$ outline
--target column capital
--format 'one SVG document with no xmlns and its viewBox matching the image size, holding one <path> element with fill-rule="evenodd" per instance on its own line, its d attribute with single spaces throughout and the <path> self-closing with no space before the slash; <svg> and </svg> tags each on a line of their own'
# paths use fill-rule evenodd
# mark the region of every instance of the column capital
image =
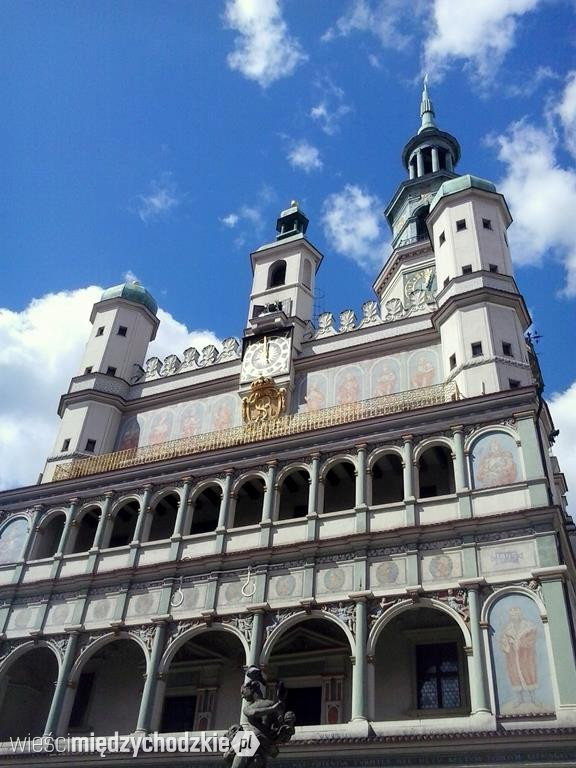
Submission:
<svg viewBox="0 0 576 768">
<path fill-rule="evenodd" d="M 266 463 L 269 469 L 273 469 L 273 468 L 277 467 L 278 463 L 279 462 L 275 459 L 270 459 L 272 460 L 268 460 Z"/>
<path fill-rule="evenodd" d="M 458 582 L 460 587 L 464 589 L 473 590 L 477 590 L 481 587 L 486 585 L 486 579 L 483 577 L 476 577 L 470 578 L 463 579 Z"/>
<path fill-rule="evenodd" d="M 80 497 L 72 497 L 74 498 L 70 498 L 69 501 L 70 506 L 75 506 L 79 504 L 81 500 Z"/>
<path fill-rule="evenodd" d="M 405 442 L 403 443 L 411 443 L 414 439 L 414 435 L 412 434 L 403 434 L 405 435 L 401 435 L 401 439 Z"/>
<path fill-rule="evenodd" d="M 369 590 L 362 590 L 364 591 L 352 592 L 348 594 L 348 598 L 356 602 L 365 602 L 368 600 L 373 598 L 374 596 L 373 592 Z"/>
<path fill-rule="evenodd" d="M 452 432 L 455 433 L 459 433 L 463 432 L 464 429 L 464 425 L 458 424 L 460 425 L 455 425 L 451 427 Z"/>
<path fill-rule="evenodd" d="M 114 498 L 116 494 L 116 491 L 109 491 L 105 493 L 104 496 L 106 500 L 110 500 Z"/>
<path fill-rule="evenodd" d="M 181 478 L 181 480 L 182 484 L 185 485 L 192 482 L 193 478 L 191 475 L 188 475 Z"/>
<path fill-rule="evenodd" d="M 365 451 L 367 448 L 367 443 L 360 443 L 362 444 L 357 444 L 355 447 L 357 451 Z"/>
<path fill-rule="evenodd" d="M 532 578 L 541 581 L 539 582 L 565 580 L 568 570 L 567 565 L 556 565 L 554 566 L 532 569 Z"/>
</svg>

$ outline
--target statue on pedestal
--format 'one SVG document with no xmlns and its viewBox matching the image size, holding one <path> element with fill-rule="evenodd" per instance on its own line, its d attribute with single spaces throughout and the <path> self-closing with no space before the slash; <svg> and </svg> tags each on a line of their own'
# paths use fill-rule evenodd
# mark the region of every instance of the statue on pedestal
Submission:
<svg viewBox="0 0 576 768">
<path fill-rule="evenodd" d="M 268 759 L 278 756 L 278 744 L 288 742 L 294 733 L 295 716 L 293 712 L 285 711 L 286 690 L 282 682 L 278 681 L 275 700 L 266 698 L 266 680 L 259 667 L 251 666 L 246 670 L 244 683 L 241 688 L 241 695 L 244 701 L 242 711 L 248 723 L 249 728 L 239 725 L 232 725 L 227 734 L 231 746 L 224 756 L 225 765 L 231 768 L 266 768 Z"/>
</svg>

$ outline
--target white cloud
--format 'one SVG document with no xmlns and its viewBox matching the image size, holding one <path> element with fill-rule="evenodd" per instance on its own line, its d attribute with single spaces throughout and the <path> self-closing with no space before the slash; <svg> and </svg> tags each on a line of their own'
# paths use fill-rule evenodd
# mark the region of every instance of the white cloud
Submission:
<svg viewBox="0 0 576 768">
<path fill-rule="evenodd" d="M 35 483 L 47 456 L 51 453 L 58 428 L 57 408 L 60 395 L 66 391 L 71 377 L 77 375 L 85 344 L 91 328 L 89 318 L 92 305 L 101 298 L 102 288 L 92 286 L 76 290 L 49 294 L 34 300 L 20 312 L 0 308 L 0 488 L 16 487 Z M 165 311 L 159 310 L 160 326 L 157 338 L 150 347 L 149 354 L 163 357 L 170 353 L 180 354 L 187 346 L 195 346 L 200 349 L 208 343 L 218 344 L 217 338 L 209 331 L 190 331 Z"/>
<path fill-rule="evenodd" d="M 239 223 L 240 217 L 235 213 L 231 213 L 221 218 L 220 219 L 221 223 L 225 225 L 225 226 L 229 228 L 233 228 Z"/>
<path fill-rule="evenodd" d="M 310 110 L 310 116 L 313 120 L 318 121 L 322 130 L 328 135 L 333 135 L 339 131 L 341 119 L 353 111 L 351 106 L 345 102 L 345 95 L 343 90 L 332 82 L 327 76 L 319 80 L 316 84 L 316 89 L 320 91 L 322 95 L 320 101 Z"/>
<path fill-rule="evenodd" d="M 560 101 L 555 110 L 556 115 L 559 119 L 563 129 L 565 143 L 569 151 L 576 157 L 576 69 L 567 74 L 565 88 Z"/>
<path fill-rule="evenodd" d="M 564 472 L 568 486 L 571 491 L 569 498 L 573 498 L 576 491 L 576 381 L 568 389 L 561 393 L 554 393 L 549 402 L 551 412 L 555 425 L 559 430 L 559 434 L 552 450 L 559 460 L 560 469 Z"/>
<path fill-rule="evenodd" d="M 498 157 L 507 169 L 499 187 L 514 212 L 515 220 L 509 232 L 515 262 L 521 264 L 540 264 L 547 258 L 551 256 L 561 260 L 566 271 L 565 296 L 576 296 L 576 240 L 573 227 L 576 208 L 576 169 L 572 167 L 561 167 L 556 156 L 558 141 L 553 129 L 537 127 L 524 119 L 510 125 L 504 134 L 489 139 L 490 143 L 497 148 Z"/>
<path fill-rule="evenodd" d="M 370 2 L 366 0 L 354 0 L 344 14 L 322 35 L 322 41 L 328 42 L 340 37 L 346 37 L 355 32 L 368 32 L 374 34 L 379 40 L 383 46 L 398 50 L 405 49 L 412 37 L 399 29 L 406 16 L 413 23 L 414 17 L 419 14 L 423 4 L 418 0 L 408 3 L 403 0 L 380 0 L 380 2 Z"/>
<path fill-rule="evenodd" d="M 380 268 L 383 264 L 388 246 L 381 229 L 382 204 L 378 198 L 356 185 L 347 184 L 342 191 L 332 194 L 324 201 L 322 211 L 322 221 L 325 235 L 333 249 L 356 262 L 362 268 L 369 271 Z"/>
<path fill-rule="evenodd" d="M 491 80 L 507 53 L 515 44 L 519 20 L 523 15 L 535 11 L 543 0 L 463 0 L 434 0 L 431 23 L 433 29 L 424 46 L 424 69 L 430 73 L 431 78 L 440 79 L 450 65 L 457 61 L 462 61 L 468 65 L 474 75 L 481 80 Z"/>
<path fill-rule="evenodd" d="M 164 173 L 159 178 L 152 181 L 150 185 L 150 192 L 145 195 L 139 195 L 137 212 L 141 220 L 146 224 L 158 222 L 168 217 L 182 202 L 180 193 L 171 173 Z"/>
<path fill-rule="evenodd" d="M 308 58 L 302 49 L 299 41 L 290 35 L 286 23 L 282 17 L 279 0 L 228 0 L 225 11 L 226 25 L 240 33 L 235 40 L 235 48 L 227 57 L 229 67 L 242 73 L 247 78 L 255 81 L 265 88 L 280 78 L 290 76 L 298 66 Z"/>
<path fill-rule="evenodd" d="M 292 166 L 303 170 L 308 173 L 314 170 L 319 170 L 323 167 L 323 163 L 320 157 L 320 153 L 318 149 L 305 140 L 296 143 L 292 148 L 288 155 L 288 159 Z"/>
</svg>

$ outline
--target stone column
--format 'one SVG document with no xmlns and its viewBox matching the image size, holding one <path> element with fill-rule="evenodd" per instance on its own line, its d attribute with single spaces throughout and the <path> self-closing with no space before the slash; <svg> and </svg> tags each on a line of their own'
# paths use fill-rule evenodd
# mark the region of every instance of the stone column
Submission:
<svg viewBox="0 0 576 768">
<path fill-rule="evenodd" d="M 317 538 L 318 505 L 319 479 L 320 454 L 316 453 L 311 455 L 312 462 L 311 466 L 307 521 L 308 521 L 307 539 L 313 541 Z"/>
<path fill-rule="evenodd" d="M 225 475 L 224 486 L 222 493 L 218 521 L 216 531 L 217 540 L 216 543 L 216 552 L 223 552 L 225 544 L 225 536 L 229 521 L 230 503 L 232 495 L 232 488 L 233 470 L 228 470 Z"/>
<path fill-rule="evenodd" d="M 480 621 L 480 602 L 479 589 L 485 582 L 484 578 L 476 578 L 459 581 L 460 586 L 468 592 L 469 624 L 472 640 L 472 653 L 469 664 L 470 679 L 471 713 L 482 712 L 489 712 L 490 708 L 487 689 L 482 636 Z"/>
<path fill-rule="evenodd" d="M 356 533 L 365 533 L 368 529 L 368 510 L 366 502 L 367 453 L 367 448 L 366 444 L 361 444 L 357 446 L 357 463 L 355 474 L 356 478 L 355 491 L 355 498 L 356 518 L 355 529 Z"/>
<path fill-rule="evenodd" d="M 151 512 L 150 503 L 153 487 L 150 483 L 144 486 L 144 492 L 140 504 L 140 508 L 134 532 L 134 536 L 132 542 L 130 542 L 130 552 L 129 563 L 130 567 L 134 567 L 137 563 L 140 545 L 143 539 L 147 538 L 150 527 L 150 519 Z"/>
<path fill-rule="evenodd" d="M 402 438 L 404 442 L 403 449 L 403 476 L 406 525 L 411 526 L 415 525 L 415 501 L 413 481 L 413 435 L 403 435 Z"/>
<path fill-rule="evenodd" d="M 96 569 L 99 552 L 103 542 L 109 523 L 110 510 L 115 494 L 114 492 L 107 492 L 102 506 L 99 520 L 92 546 L 89 553 L 86 570 L 86 573 L 91 573 Z"/>
<path fill-rule="evenodd" d="M 58 546 L 56 554 L 61 556 L 66 553 L 66 549 L 72 525 L 74 524 L 75 516 L 80 500 L 77 498 L 72 498 L 69 503 L 69 507 L 65 523 Z"/>
<path fill-rule="evenodd" d="M 180 543 L 182 539 L 184 527 L 186 522 L 189 497 L 192 485 L 192 478 L 188 476 L 183 478 L 183 484 L 178 509 L 173 533 L 171 537 L 170 560 L 178 559 Z"/>
<path fill-rule="evenodd" d="M 411 160 L 408 165 L 409 175 L 409 179 L 411 180 L 415 178 L 415 169 L 414 164 Z"/>
<path fill-rule="evenodd" d="M 449 151 L 447 152 L 446 153 L 445 158 L 446 170 L 450 171 L 452 173 L 453 169 L 452 157 Z"/>
<path fill-rule="evenodd" d="M 452 430 L 454 445 L 454 451 L 453 455 L 454 465 L 455 490 L 459 499 L 459 516 L 462 518 L 468 518 L 472 516 L 472 511 L 467 478 L 466 459 L 464 448 L 464 444 L 463 425 L 453 426 Z"/>
<path fill-rule="evenodd" d="M 29 530 L 18 559 L 14 566 L 12 584 L 18 584 L 22 580 L 26 563 L 33 551 L 38 526 L 39 526 L 41 515 L 45 506 L 40 504 L 33 507 L 33 514 L 29 522 Z"/>
<path fill-rule="evenodd" d="M 567 611 L 564 583 L 567 572 L 567 565 L 557 565 L 552 567 L 535 569 L 533 573 L 533 577 L 540 580 L 546 610 L 548 627 L 550 639 L 560 706 L 565 707 L 576 707 L 576 670 L 574 652 L 568 610 Z"/>
<path fill-rule="evenodd" d="M 277 490 L 276 481 L 276 474 L 277 462 L 272 460 L 268 462 L 267 480 L 266 480 L 261 522 L 260 547 L 270 547 L 272 520 L 272 516 L 274 497 Z"/>
<path fill-rule="evenodd" d="M 63 661 L 60 668 L 44 732 L 45 736 L 50 735 L 54 736 L 59 735 L 58 730 L 59 723 L 62 713 L 62 706 L 68 683 L 68 678 L 75 660 L 79 637 L 79 633 L 75 631 L 69 634 Z"/>
<path fill-rule="evenodd" d="M 438 148 L 436 147 L 432 147 L 431 151 L 432 163 L 432 172 L 435 172 L 439 170 L 439 155 Z"/>
<path fill-rule="evenodd" d="M 369 592 L 352 593 L 349 597 L 356 601 L 355 613 L 356 623 L 355 642 L 356 640 L 354 663 L 352 671 L 352 705 L 351 720 L 366 720 L 368 715 L 367 704 L 367 684 L 368 680 L 366 647 L 367 643 L 367 598 L 373 595 Z"/>
<path fill-rule="evenodd" d="M 418 149 L 416 153 L 417 169 L 417 177 L 420 177 L 424 175 L 424 164 L 422 150 Z"/>
<path fill-rule="evenodd" d="M 145 677 L 145 683 L 142 695 L 136 728 L 136 732 L 141 734 L 149 732 L 150 722 L 152 711 L 152 705 L 158 680 L 158 671 L 159 665 L 164 648 L 167 626 L 166 621 L 161 621 L 156 624 L 156 629 L 153 641 L 148 668 Z"/>
</svg>

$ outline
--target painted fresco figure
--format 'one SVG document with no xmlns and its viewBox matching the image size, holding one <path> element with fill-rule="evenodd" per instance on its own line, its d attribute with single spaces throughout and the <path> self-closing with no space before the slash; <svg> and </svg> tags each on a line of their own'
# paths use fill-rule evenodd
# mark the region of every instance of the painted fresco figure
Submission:
<svg viewBox="0 0 576 768">
<path fill-rule="evenodd" d="M 412 372 L 411 383 L 413 388 L 421 388 L 431 386 L 434 382 L 436 371 L 434 364 L 426 355 L 419 355 L 416 361 L 416 364 Z"/>
<path fill-rule="evenodd" d="M 306 411 L 311 412 L 321 410 L 325 405 L 325 398 L 323 392 L 318 387 L 316 383 L 312 383 L 305 396 L 306 407 Z"/>
<path fill-rule="evenodd" d="M 481 486 L 485 487 L 510 484 L 516 481 L 516 465 L 512 453 L 502 446 L 497 437 L 492 437 L 486 450 L 481 454 L 476 471 L 476 477 Z"/>
<path fill-rule="evenodd" d="M 501 631 L 499 639 L 499 645 L 506 658 L 506 671 L 509 683 L 517 698 L 515 704 L 518 708 L 525 703 L 525 694 L 528 698 L 530 703 L 536 704 L 535 697 L 535 692 L 538 687 L 538 679 L 536 659 L 536 650 L 537 628 L 535 624 L 524 617 L 521 606 L 510 606 L 508 614 L 508 621 Z"/>
<path fill-rule="evenodd" d="M 338 405 L 357 402 L 359 398 L 359 385 L 357 377 L 353 373 L 349 372 L 345 375 L 344 381 L 341 382 L 337 389 L 337 395 L 336 400 Z"/>
<path fill-rule="evenodd" d="M 384 363 L 384 364 L 376 382 L 376 386 L 374 396 L 383 396 L 392 394 L 397 391 L 397 378 L 396 374 L 392 368 L 388 363 Z"/>
</svg>

